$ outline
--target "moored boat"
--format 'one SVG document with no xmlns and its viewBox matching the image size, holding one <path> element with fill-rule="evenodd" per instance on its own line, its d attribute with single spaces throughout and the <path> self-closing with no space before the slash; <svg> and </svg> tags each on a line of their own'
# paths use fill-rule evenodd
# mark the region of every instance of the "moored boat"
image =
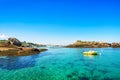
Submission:
<svg viewBox="0 0 120 80">
<path fill-rule="evenodd" d="M 96 51 L 90 51 L 86 52 L 83 52 L 84 55 L 98 55 L 98 52 Z"/>
</svg>

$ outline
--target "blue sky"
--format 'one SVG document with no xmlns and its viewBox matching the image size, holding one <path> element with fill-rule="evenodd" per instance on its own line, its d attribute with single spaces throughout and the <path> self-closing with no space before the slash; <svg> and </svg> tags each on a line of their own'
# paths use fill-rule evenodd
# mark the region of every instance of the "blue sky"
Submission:
<svg viewBox="0 0 120 80">
<path fill-rule="evenodd" d="M 37 43 L 50 44 L 68 44 L 73 42 L 77 40 L 93 41 L 97 41 L 116 42 L 120 42 L 120 30 L 120 2 L 119 0 L 0 0 L 0 35 L 1 33 L 3 38 L 4 36 L 11 37 L 16 37 L 22 41 L 29 41 Z"/>
</svg>

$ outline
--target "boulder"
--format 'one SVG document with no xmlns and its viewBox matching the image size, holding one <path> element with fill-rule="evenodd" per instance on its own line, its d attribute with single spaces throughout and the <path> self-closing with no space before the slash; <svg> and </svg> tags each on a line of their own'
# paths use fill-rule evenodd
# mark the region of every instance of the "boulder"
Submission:
<svg viewBox="0 0 120 80">
<path fill-rule="evenodd" d="M 18 39 L 14 38 L 8 38 L 8 43 L 11 45 L 21 46 L 22 44 Z"/>
</svg>

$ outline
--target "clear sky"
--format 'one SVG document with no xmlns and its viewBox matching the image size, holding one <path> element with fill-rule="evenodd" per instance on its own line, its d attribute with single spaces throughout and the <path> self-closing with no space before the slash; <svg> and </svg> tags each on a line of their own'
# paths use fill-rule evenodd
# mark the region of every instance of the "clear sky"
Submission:
<svg viewBox="0 0 120 80">
<path fill-rule="evenodd" d="M 29 41 L 37 43 L 50 44 L 68 44 L 73 42 L 77 40 L 96 41 L 116 42 L 120 42 L 120 1 L 118 0 L 0 0 L 0 30 L 1 38 L 6 37 L 4 36 L 11 37 L 16 37 L 21 40 L 24 41 Z"/>
</svg>

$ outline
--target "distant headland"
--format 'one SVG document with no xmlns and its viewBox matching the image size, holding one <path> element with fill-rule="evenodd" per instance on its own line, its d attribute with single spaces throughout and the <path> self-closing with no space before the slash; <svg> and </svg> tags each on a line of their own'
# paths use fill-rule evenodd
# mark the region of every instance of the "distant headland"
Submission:
<svg viewBox="0 0 120 80">
<path fill-rule="evenodd" d="M 77 40 L 75 43 L 67 45 L 66 47 L 73 48 L 102 48 L 109 47 L 116 48 L 120 48 L 120 43 L 114 43 L 116 42 L 112 43 L 103 42 L 89 41 L 85 41 Z"/>
<path fill-rule="evenodd" d="M 8 40 L 0 40 L 0 56 L 23 56 L 28 55 L 37 54 L 43 51 L 46 51 L 48 49 L 38 49 L 33 47 L 36 46 L 38 47 L 39 46 L 46 46 L 44 45 L 43 45 L 39 44 L 41 45 L 32 43 L 27 43 L 26 41 L 22 42 L 15 38 L 8 38 Z"/>
</svg>

